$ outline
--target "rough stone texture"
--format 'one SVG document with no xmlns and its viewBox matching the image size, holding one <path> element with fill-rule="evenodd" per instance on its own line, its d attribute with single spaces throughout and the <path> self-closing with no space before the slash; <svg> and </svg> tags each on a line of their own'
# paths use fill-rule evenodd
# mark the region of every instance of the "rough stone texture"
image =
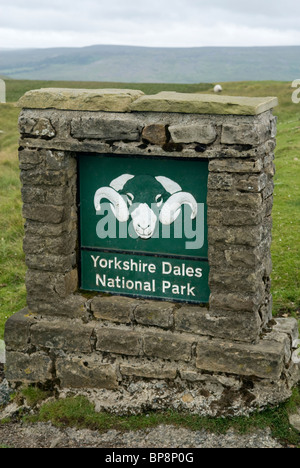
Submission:
<svg viewBox="0 0 300 468">
<path fill-rule="evenodd" d="M 156 95 L 148 96 L 144 96 L 135 101 L 131 106 L 131 110 L 135 111 L 168 112 L 174 112 L 202 114 L 256 115 L 271 109 L 277 106 L 278 102 L 277 98 L 272 97 L 268 98 L 255 98 L 227 96 L 222 96 L 199 94 L 187 94 L 172 92 L 161 92 Z"/>
<path fill-rule="evenodd" d="M 52 368 L 52 360 L 46 353 L 40 352 L 41 353 L 28 354 L 11 351 L 7 353 L 5 376 L 9 382 L 22 382 L 23 384 L 27 384 L 39 382 L 46 382 L 49 380 L 53 379 Z"/>
<path fill-rule="evenodd" d="M 129 118 L 125 115 L 121 114 L 118 116 L 108 114 L 99 118 L 95 118 L 89 115 L 73 119 L 71 123 L 71 136 L 78 139 L 82 138 L 97 139 L 102 138 L 106 140 L 115 140 L 138 141 L 140 136 L 141 129 L 141 125 L 138 119 L 133 116 Z"/>
<path fill-rule="evenodd" d="M 134 311 L 134 318 L 137 323 L 142 325 L 149 326 L 156 326 L 165 329 L 169 329 L 173 327 L 174 319 L 173 315 L 175 307 L 173 304 L 163 302 L 161 303 L 153 302 L 155 303 L 149 301 L 145 302 L 138 302 Z"/>
<path fill-rule="evenodd" d="M 292 426 L 299 432 L 300 432 L 300 411 L 298 411 L 298 412 L 289 416 L 289 421 Z"/>
<path fill-rule="evenodd" d="M 19 107 L 24 108 L 50 108 L 68 110 L 74 109 L 91 111 L 98 110 L 112 112 L 125 112 L 129 110 L 129 106 L 134 100 L 143 95 L 142 91 L 130 90 L 108 89 L 95 90 L 69 89 L 48 88 L 38 90 L 28 91 L 18 102 Z"/>
<path fill-rule="evenodd" d="M 278 380 L 283 371 L 284 361 L 284 344 L 275 340 L 265 340 L 255 345 L 233 343 L 231 342 L 223 342 L 219 340 L 208 340 L 202 339 L 198 345 L 197 354 L 196 367 L 202 370 L 206 370 L 216 372 L 228 372 L 231 374 L 250 376 Z"/>
<path fill-rule="evenodd" d="M 116 368 L 115 366 L 108 364 L 103 364 L 100 359 L 94 357 L 86 356 L 82 358 L 75 356 L 69 356 L 67 357 L 62 357 L 57 359 L 56 371 L 56 375 L 60 380 L 63 387 L 78 388 L 98 387 L 106 389 L 117 389 L 118 383 Z"/>
<path fill-rule="evenodd" d="M 108 321 L 112 322 L 130 324 L 131 322 L 133 312 L 137 305 L 138 304 L 136 300 L 123 297 L 96 297 L 91 300 L 90 305 L 90 309 L 96 319 L 108 320 Z"/>
<path fill-rule="evenodd" d="M 215 312 L 212 307 L 208 310 L 195 306 L 184 306 L 176 310 L 175 315 L 175 329 L 179 331 L 200 335 L 213 336 L 221 338 L 228 338 L 239 341 L 252 342 L 257 341 L 257 331 L 260 327 L 261 321 L 258 313 L 254 314 L 245 312 L 241 314 L 235 312 L 215 310 Z"/>
<path fill-rule="evenodd" d="M 172 141 L 176 143 L 191 143 L 195 142 L 205 144 L 210 144 L 214 142 L 217 136 L 216 128 L 211 124 L 197 124 L 187 126 L 183 125 L 174 125 L 169 127 L 169 131 L 171 135 Z"/>
<path fill-rule="evenodd" d="M 142 138 L 150 143 L 159 145 L 163 145 L 167 143 L 168 138 L 167 133 L 167 128 L 165 125 L 157 124 L 151 124 L 153 125 L 149 125 L 144 128 L 142 134 Z"/>
<path fill-rule="evenodd" d="M 298 339 L 297 321 L 290 319 L 272 320 L 271 272 L 272 266 L 270 251 L 271 241 L 276 122 L 270 110 L 276 103 L 276 98 L 249 99 L 167 93 L 143 97 L 141 92 L 57 90 L 30 91 L 20 102 L 23 107 L 19 121 L 21 136 L 19 154 L 25 222 L 24 249 L 28 271 L 26 276 L 27 308 L 11 317 L 6 323 L 7 379 L 11 384 L 26 383 L 51 384 L 58 392 L 77 391 L 94 396 L 98 408 L 124 414 L 151 409 L 173 409 L 214 416 L 246 414 L 270 404 L 277 404 L 290 396 L 292 387 L 300 377 L 299 366 L 292 362 L 292 343 Z M 203 158 L 209 161 L 208 193 L 207 199 L 209 283 L 211 293 L 208 305 L 181 304 L 84 293 L 79 289 L 77 182 L 77 154 L 86 152 L 151 157 L 177 158 Z"/>
</svg>

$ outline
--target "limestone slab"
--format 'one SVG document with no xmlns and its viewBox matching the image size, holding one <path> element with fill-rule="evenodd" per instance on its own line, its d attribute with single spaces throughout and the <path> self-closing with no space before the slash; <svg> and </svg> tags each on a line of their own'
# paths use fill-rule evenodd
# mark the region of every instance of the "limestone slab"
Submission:
<svg viewBox="0 0 300 468">
<path fill-rule="evenodd" d="M 54 108 L 64 110 L 100 111 L 115 112 L 125 112 L 129 111 L 129 107 L 132 102 L 144 94 L 143 91 L 123 89 L 78 89 L 56 88 L 43 88 L 41 89 L 28 91 L 18 102 L 18 107 L 25 108 L 48 109 Z"/>
<path fill-rule="evenodd" d="M 273 340 L 262 340 L 257 344 L 253 345 L 217 340 L 211 340 L 203 339 L 198 342 L 196 365 L 198 369 L 216 372 L 225 372 L 233 374 L 249 376 L 255 376 L 261 378 L 278 380 L 283 370 L 284 365 L 285 343 Z"/>
<path fill-rule="evenodd" d="M 272 109 L 278 105 L 278 99 L 275 97 L 256 98 L 248 97 L 224 96 L 219 96 L 207 94 L 194 94 L 170 92 L 162 92 L 155 95 L 145 95 L 134 101 L 131 105 L 131 111 L 152 112 L 160 112 L 200 114 L 235 115 L 257 115 Z"/>
</svg>

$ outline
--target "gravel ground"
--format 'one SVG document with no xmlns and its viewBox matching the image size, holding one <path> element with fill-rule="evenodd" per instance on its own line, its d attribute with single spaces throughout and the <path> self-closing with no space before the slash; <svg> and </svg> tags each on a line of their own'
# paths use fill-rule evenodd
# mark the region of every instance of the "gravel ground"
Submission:
<svg viewBox="0 0 300 468">
<path fill-rule="evenodd" d="M 120 432 L 113 430 L 104 433 L 88 430 L 77 430 L 72 428 L 60 429 L 55 427 L 50 423 L 25 424 L 16 419 L 16 422 L 4 423 L 0 424 L 0 448 L 6 447 L 11 448 L 128 448 L 202 448 L 283 448 L 278 442 L 271 437 L 270 430 L 262 430 L 246 435 L 240 435 L 231 430 L 224 435 L 213 434 L 203 430 L 194 432 L 187 429 L 170 426 L 159 426 L 155 428 L 133 432 Z M 0 406 L 8 402 L 8 388 L 5 383 L 2 365 L 0 363 Z M 0 411 L 0 421 L 8 410 L 8 407 L 13 414 L 14 407 L 12 404 Z"/>
<path fill-rule="evenodd" d="M 220 436 L 202 431 L 193 432 L 186 429 L 169 426 L 160 426 L 154 429 L 142 431 L 121 433 L 113 430 L 100 435 L 97 431 L 83 430 L 76 430 L 71 428 L 63 429 L 54 428 L 50 423 L 39 423 L 32 425 L 15 424 L 11 423 L 0 427 L 0 445 L 15 448 L 153 448 L 177 448 L 181 449 L 188 448 L 282 448 L 270 435 L 269 431 L 260 431 L 251 435 L 243 436 L 235 434 L 234 431 L 230 431 L 225 435 Z"/>
</svg>

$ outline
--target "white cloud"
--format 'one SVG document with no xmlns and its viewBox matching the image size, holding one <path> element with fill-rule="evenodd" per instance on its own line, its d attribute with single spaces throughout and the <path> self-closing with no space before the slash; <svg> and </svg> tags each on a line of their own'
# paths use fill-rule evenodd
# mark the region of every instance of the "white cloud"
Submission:
<svg viewBox="0 0 300 468">
<path fill-rule="evenodd" d="M 269 45 L 300 45 L 300 30 L 298 24 L 300 13 L 300 2 L 293 0 L 251 0 L 251 2 L 243 2 L 239 0 L 213 0 L 209 3 L 205 0 L 133 0 L 64 0 L 53 0 L 49 1 L 39 0 L 10 0 L 8 5 L 0 5 L 0 48 L 83 46 L 97 44 L 119 44 L 128 45 L 181 47 L 204 46 L 246 46 Z"/>
</svg>

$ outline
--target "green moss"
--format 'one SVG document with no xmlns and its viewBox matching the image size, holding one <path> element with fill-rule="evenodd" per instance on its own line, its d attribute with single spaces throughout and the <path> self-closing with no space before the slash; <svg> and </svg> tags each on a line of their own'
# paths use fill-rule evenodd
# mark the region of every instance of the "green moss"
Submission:
<svg viewBox="0 0 300 468">
<path fill-rule="evenodd" d="M 22 399 L 23 397 L 26 401 L 27 405 L 33 407 L 37 405 L 46 399 L 51 396 L 51 393 L 49 392 L 34 386 L 26 386 L 21 389 L 16 398 Z"/>
</svg>

